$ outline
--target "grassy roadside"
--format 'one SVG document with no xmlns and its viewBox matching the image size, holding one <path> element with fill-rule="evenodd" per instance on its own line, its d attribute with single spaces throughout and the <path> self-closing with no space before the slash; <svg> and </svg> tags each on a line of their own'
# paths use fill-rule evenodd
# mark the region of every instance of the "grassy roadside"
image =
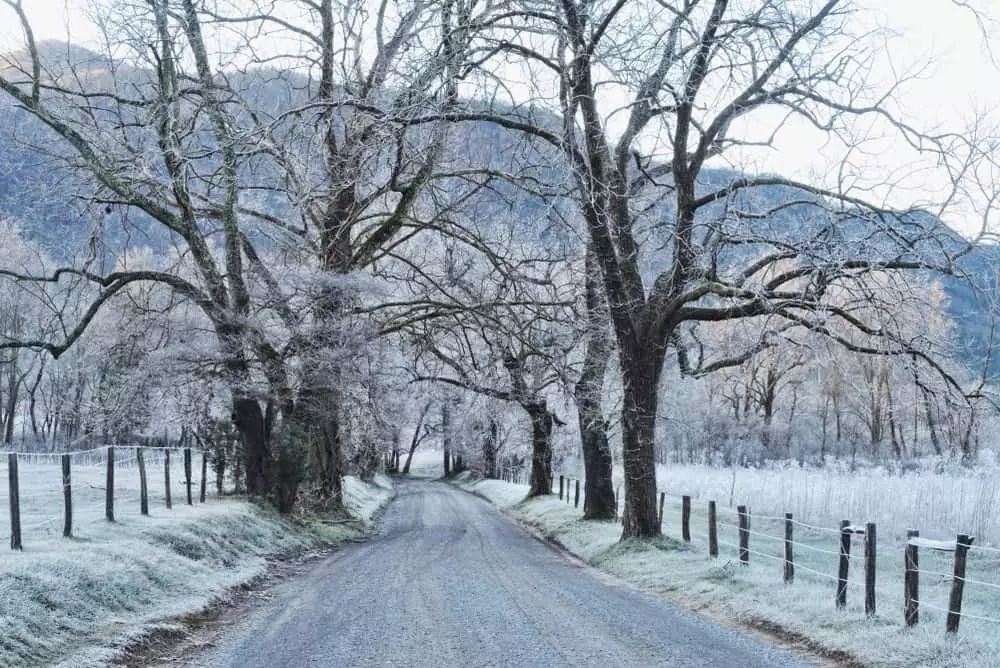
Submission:
<svg viewBox="0 0 1000 668">
<path fill-rule="evenodd" d="M 373 486 L 352 478 L 345 479 L 345 502 L 358 523 L 295 522 L 244 501 L 232 499 L 212 499 L 207 504 L 155 511 L 152 516 L 95 526 L 83 537 L 70 539 L 53 537 L 28 545 L 23 553 L 11 552 L 0 555 L 0 666 L 58 665 L 76 668 L 102 665 L 114 658 L 119 650 L 147 635 L 181 630 L 185 618 L 215 606 L 233 590 L 263 576 L 274 558 L 303 553 L 356 538 L 368 529 L 375 514 L 392 496 L 391 480 L 380 476 Z"/>
<path fill-rule="evenodd" d="M 960 634 L 946 638 L 942 614 L 930 609 L 921 610 L 921 625 L 907 630 L 899 620 L 903 591 L 887 586 L 879 590 L 880 610 L 874 618 L 864 617 L 862 589 L 853 564 L 848 609 L 838 612 L 833 606 L 835 582 L 804 570 L 798 571 L 794 585 L 781 584 L 780 561 L 763 558 L 771 549 L 761 546 L 760 556 L 754 555 L 749 568 L 739 567 L 734 550 L 721 546 L 719 559 L 710 559 L 697 534 L 688 545 L 671 536 L 678 520 L 665 511 L 666 537 L 653 541 L 620 542 L 621 526 L 611 522 L 585 522 L 580 519 L 581 512 L 552 497 L 524 500 L 526 487 L 493 480 L 476 481 L 465 479 L 458 485 L 487 499 L 514 518 L 529 525 L 591 565 L 686 608 L 701 611 L 713 617 L 751 627 L 806 648 L 841 665 L 903 667 L 1000 666 L 995 630 L 965 619 Z M 825 564 L 831 555 L 817 552 L 816 572 L 831 571 L 833 564 Z M 885 569 L 895 569 L 898 565 L 891 555 L 884 555 Z M 939 583 L 927 583 L 930 591 Z M 728 540 L 721 530 L 720 540 Z"/>
</svg>

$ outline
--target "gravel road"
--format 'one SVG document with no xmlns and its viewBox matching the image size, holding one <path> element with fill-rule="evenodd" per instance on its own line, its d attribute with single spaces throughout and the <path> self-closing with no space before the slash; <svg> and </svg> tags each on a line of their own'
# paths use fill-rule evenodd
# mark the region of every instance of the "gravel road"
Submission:
<svg viewBox="0 0 1000 668">
<path fill-rule="evenodd" d="M 271 598 L 224 633 L 210 650 L 189 663 L 192 668 L 213 667 L 265 668 L 323 666 L 504 666 L 645 667 L 658 666 L 732 668 L 812 666 L 806 659 L 619 585 L 568 558 L 530 536 L 481 499 L 436 481 L 405 481 L 383 516 L 381 532 L 370 541 L 346 546 L 302 575 L 276 587 Z"/>
</svg>

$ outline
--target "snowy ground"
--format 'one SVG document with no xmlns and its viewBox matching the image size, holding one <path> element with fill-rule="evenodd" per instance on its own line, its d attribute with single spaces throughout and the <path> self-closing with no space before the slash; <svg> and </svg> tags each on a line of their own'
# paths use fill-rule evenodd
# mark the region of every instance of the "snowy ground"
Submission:
<svg viewBox="0 0 1000 668">
<path fill-rule="evenodd" d="M 581 511 L 552 497 L 523 502 L 527 487 L 492 480 L 463 484 L 556 539 L 586 561 L 687 606 L 753 622 L 770 622 L 809 638 L 828 650 L 842 650 L 868 664 L 883 666 L 1000 666 L 995 639 L 1000 621 L 975 617 L 1000 618 L 1000 551 L 974 548 L 969 555 L 961 628 L 956 637 L 945 637 L 945 615 L 952 578 L 952 554 L 920 550 L 920 625 L 907 630 L 902 622 L 903 526 L 919 527 L 922 536 L 945 539 L 968 527 L 944 524 L 963 516 L 963 499 L 992 492 L 975 484 L 983 476 L 946 477 L 930 474 L 899 476 L 869 472 L 850 476 L 829 472 L 816 473 L 737 470 L 735 486 L 729 470 L 677 466 L 660 471 L 660 487 L 669 491 L 664 513 L 664 540 L 619 544 L 620 525 L 581 521 Z M 863 540 L 854 538 L 849 579 L 847 610 L 837 611 L 834 606 L 839 538 L 836 527 L 841 517 L 859 523 L 878 522 L 877 615 L 869 619 L 864 615 Z M 764 517 L 780 517 L 786 510 L 795 513 L 795 551 L 795 583 L 782 584 L 783 522 Z M 751 507 L 750 567 L 738 565 L 737 513 L 729 506 L 731 489 L 733 502 Z M 710 560 L 707 548 L 707 499 L 718 501 L 720 555 Z M 681 542 L 681 493 L 693 496 L 690 544 Z M 936 506 L 953 497 L 956 508 Z M 989 527 L 993 517 L 980 519 L 979 527 Z"/>
<path fill-rule="evenodd" d="M 110 648 L 151 630 L 178 627 L 173 618 L 201 611 L 229 589 L 264 573 L 268 557 L 317 547 L 357 535 L 362 525 L 299 525 L 240 500 L 210 495 L 205 504 L 198 503 L 196 486 L 194 505 L 185 504 L 181 457 L 171 461 L 173 509 L 165 508 L 162 456 L 147 456 L 150 481 L 150 517 L 139 515 L 137 471 L 126 453 L 116 463 L 116 523 L 104 521 L 104 453 L 95 453 L 93 463 L 76 455 L 73 469 L 74 538 L 62 538 L 62 503 L 61 474 L 56 463 L 37 458 L 20 463 L 24 552 L 0 551 L 0 666 L 62 665 L 77 668 L 100 664 L 114 653 Z M 380 476 L 377 485 L 366 485 L 351 477 L 345 480 L 347 503 L 353 513 L 367 522 L 391 495 L 391 481 Z M 7 490 L 0 496 L 1 526 L 7 529 Z M 200 477 L 200 461 L 196 458 L 195 480 Z M 8 477 L 2 470 L 0 482 Z"/>
<path fill-rule="evenodd" d="M 439 450 L 427 449 L 418 449 L 414 453 L 411 463 L 410 474 L 416 477 L 428 477 L 437 478 L 443 476 L 443 452 Z"/>
</svg>

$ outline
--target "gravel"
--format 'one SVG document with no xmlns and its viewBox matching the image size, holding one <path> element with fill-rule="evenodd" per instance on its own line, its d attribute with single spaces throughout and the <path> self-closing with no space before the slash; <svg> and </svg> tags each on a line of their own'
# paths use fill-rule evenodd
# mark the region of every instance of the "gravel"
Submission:
<svg viewBox="0 0 1000 668">
<path fill-rule="evenodd" d="M 813 666 L 806 659 L 609 581 L 530 536 L 483 500 L 445 484 L 428 481 L 402 481 L 397 496 L 384 513 L 381 532 L 367 542 L 346 546 L 301 576 L 276 587 L 271 598 L 222 635 L 215 647 L 188 664 L 194 667 L 407 666 L 659 666 L 731 668 Z"/>
</svg>

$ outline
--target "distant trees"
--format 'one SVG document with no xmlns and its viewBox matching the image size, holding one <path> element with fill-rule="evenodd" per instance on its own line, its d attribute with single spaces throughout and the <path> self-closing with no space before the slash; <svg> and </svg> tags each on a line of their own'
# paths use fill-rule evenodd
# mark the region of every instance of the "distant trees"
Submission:
<svg viewBox="0 0 1000 668">
<path fill-rule="evenodd" d="M 552 439 L 554 429 L 563 424 L 551 403 L 552 396 L 565 384 L 569 354 L 577 345 L 574 328 L 567 324 L 572 312 L 572 288 L 561 281 L 565 277 L 548 275 L 551 264 L 545 260 L 529 259 L 514 274 L 497 276 L 468 267 L 444 288 L 445 295 L 437 294 L 425 296 L 435 302 L 449 295 L 455 300 L 449 314 L 412 324 L 407 328 L 411 343 L 416 352 L 414 375 L 416 381 L 442 383 L 498 401 L 512 403 L 522 409 L 530 427 L 531 441 L 531 468 L 529 496 L 550 494 L 552 487 Z"/>
<path fill-rule="evenodd" d="M 860 318 L 879 323 L 878 334 L 864 334 L 851 327 L 840 327 L 834 334 L 861 351 L 853 351 L 826 334 L 805 330 L 785 331 L 781 339 L 742 365 L 690 380 L 676 382 L 677 365 L 666 365 L 671 381 L 661 389 L 661 403 L 670 419 L 660 458 L 738 465 L 790 459 L 821 465 L 828 457 L 894 462 L 930 454 L 968 457 L 982 422 L 975 427 L 958 416 L 984 411 L 983 399 L 975 397 L 972 374 L 953 353 L 952 329 L 941 285 L 921 277 L 872 273 L 867 278 L 864 294 L 841 292 L 830 295 L 831 302 Z M 699 328 L 699 341 L 721 351 L 739 351 L 760 338 L 766 317 Z M 945 415 L 970 428 L 963 438 L 959 428 L 946 437 L 940 425 Z M 899 352 L 919 347 L 932 361 Z"/>
</svg>

